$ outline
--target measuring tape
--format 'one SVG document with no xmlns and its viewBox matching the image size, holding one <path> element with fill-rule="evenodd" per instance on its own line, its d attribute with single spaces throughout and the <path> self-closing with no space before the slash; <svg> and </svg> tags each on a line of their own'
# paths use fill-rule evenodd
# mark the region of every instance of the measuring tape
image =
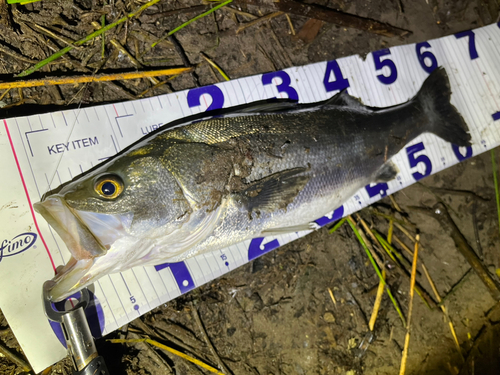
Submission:
<svg viewBox="0 0 500 375">
<path fill-rule="evenodd" d="M 25 192 L 16 191 L 32 203 L 38 201 L 45 192 L 71 179 L 110 157 L 137 140 L 171 121 L 204 111 L 229 107 L 269 98 L 291 98 L 305 103 L 322 101 L 345 89 L 353 96 L 360 98 L 366 106 L 387 107 L 405 102 L 417 93 L 426 77 L 439 66 L 444 66 L 449 77 L 452 93 L 451 101 L 468 124 L 473 143 L 471 147 L 461 148 L 452 145 L 431 134 L 424 134 L 414 140 L 392 159 L 400 171 L 394 181 L 368 185 L 332 213 L 315 221 L 320 226 L 327 225 L 419 180 L 500 144 L 500 23 L 430 41 L 371 52 L 365 59 L 354 56 L 239 79 L 161 96 L 115 104 L 4 120 L 4 125 L 17 168 L 17 174 L 5 178 L 21 178 Z M 91 320 L 104 335 L 150 310 L 224 274 L 272 250 L 309 233 L 299 232 L 246 241 L 208 254 L 202 254 L 179 263 L 167 263 L 151 267 L 137 267 L 122 273 L 105 276 L 95 283 L 94 298 L 98 314 Z M 53 266 L 63 264 L 71 257 L 63 242 L 41 217 L 30 211 L 31 203 L 25 215 L 34 226 L 32 242 L 38 247 L 37 251 L 24 252 L 25 257 L 16 267 L 29 267 L 35 256 Z M 22 346 L 24 338 L 17 335 Z M 57 167 L 53 185 L 51 180 Z M 53 276 L 47 271 L 46 279 Z"/>
</svg>

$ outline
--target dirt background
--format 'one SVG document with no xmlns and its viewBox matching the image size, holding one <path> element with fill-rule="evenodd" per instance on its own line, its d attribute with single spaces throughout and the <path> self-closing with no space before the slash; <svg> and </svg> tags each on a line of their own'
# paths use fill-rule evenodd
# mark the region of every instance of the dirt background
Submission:
<svg viewBox="0 0 500 375">
<path fill-rule="evenodd" d="M 137 338 L 146 335 L 216 367 L 225 366 L 228 373 L 260 375 L 297 374 L 399 374 L 405 329 L 388 297 L 384 295 L 374 331 L 370 334 L 367 323 L 373 310 L 378 278 L 349 226 L 345 224 L 332 235 L 325 228 L 263 256 L 217 280 L 154 310 L 108 337 Z M 236 35 L 235 30 L 275 10 L 271 2 L 258 5 L 235 3 L 195 22 L 149 50 L 147 46 L 170 30 L 213 6 L 199 1 L 163 1 L 106 34 L 105 59 L 101 54 L 101 41 L 97 39 L 73 51 L 32 76 L 100 73 L 136 69 L 124 50 L 134 56 L 145 69 L 172 66 L 194 66 L 196 72 L 165 81 L 157 88 L 147 79 L 18 90 L 11 90 L 0 99 L 1 117 L 41 112 L 81 105 L 92 105 L 166 93 L 221 81 L 221 75 L 207 64 L 202 54 L 213 60 L 231 79 L 346 56 L 412 42 L 419 42 L 499 21 L 498 0 L 417 0 L 319 0 L 315 4 L 384 22 L 412 32 L 404 37 L 388 37 L 290 14 L 290 21 L 298 35 L 294 35 L 286 17 L 282 15 L 246 28 Z M 388 197 L 374 207 L 378 210 L 414 224 L 409 231 L 421 235 L 420 259 L 428 268 L 456 330 L 460 351 L 456 348 L 447 323 L 439 308 L 430 309 L 415 296 L 407 374 L 500 374 L 500 309 L 469 265 L 457 251 L 453 241 L 435 220 L 413 210 L 410 206 L 431 206 L 438 201 L 444 202 L 461 231 L 493 276 L 500 265 L 499 232 L 490 154 L 482 154 L 394 195 L 404 214 L 397 213 Z M 65 46 L 67 42 L 80 39 L 94 30 L 91 21 L 100 22 L 104 13 L 107 25 L 139 6 L 139 2 L 116 0 L 43 1 L 24 5 L 9 5 L 0 0 L 0 80 L 6 80 Z M 100 340 L 96 343 L 112 374 L 193 374 L 208 373 L 186 361 L 145 344 L 122 345 Z M 409 279 L 389 261 L 387 280 L 406 317 L 408 311 L 409 297 Z M 388 220 L 374 213 L 373 207 L 360 212 L 367 223 L 385 236 L 388 230 Z M 23 355 L 3 319 L 0 338 L 11 351 Z M 0 374 L 21 374 L 23 369 L 2 356 L 0 360 Z M 45 374 L 71 374 L 71 363 L 66 359 L 47 370 Z M 422 273 L 416 278 L 431 296 L 432 290 Z M 410 247 L 414 245 L 396 228 L 394 234 Z M 122 52 L 110 42 L 113 38 L 123 46 Z M 328 288 L 332 290 L 336 303 L 331 299 Z M 214 352 L 207 343 L 207 338 L 213 344 Z"/>
</svg>

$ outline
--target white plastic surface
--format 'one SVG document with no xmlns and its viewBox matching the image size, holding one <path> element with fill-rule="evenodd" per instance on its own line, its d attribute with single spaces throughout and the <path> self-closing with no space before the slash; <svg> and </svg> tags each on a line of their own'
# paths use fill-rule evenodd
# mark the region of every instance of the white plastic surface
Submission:
<svg viewBox="0 0 500 375">
<path fill-rule="evenodd" d="M 39 372 L 67 354 L 42 312 L 41 291 L 43 282 L 53 277 L 55 267 L 66 262 L 70 255 L 64 244 L 42 217 L 32 211 L 32 205 L 48 190 L 70 179 L 106 159 L 159 126 L 173 120 L 211 108 L 227 107 L 273 97 L 298 97 L 301 102 L 316 102 L 330 97 L 349 84 L 348 92 L 370 106 L 385 107 L 404 102 L 414 96 L 433 66 L 444 66 L 449 76 L 453 92 L 452 101 L 467 122 L 472 136 L 473 146 L 467 150 L 455 148 L 433 135 L 426 134 L 414 140 L 393 158 L 400 171 L 396 179 L 385 185 L 362 189 L 334 214 L 319 219 L 318 223 L 324 225 L 374 202 L 386 194 L 390 194 L 411 184 L 423 176 L 440 171 L 462 160 L 497 146 L 500 142 L 500 24 L 493 25 L 423 43 L 392 48 L 368 55 L 366 60 L 354 56 L 226 82 L 211 86 L 140 100 L 3 120 L 0 129 L 0 153 L 2 182 L 0 186 L 0 276 L 4 286 L 0 290 L 0 306 L 35 371 Z M 103 334 L 108 333 L 154 308 L 247 262 L 255 257 L 306 234 L 299 233 L 248 241 L 208 254 L 203 254 L 180 263 L 153 267 L 137 267 L 129 271 L 104 277 L 94 284 Z"/>
</svg>

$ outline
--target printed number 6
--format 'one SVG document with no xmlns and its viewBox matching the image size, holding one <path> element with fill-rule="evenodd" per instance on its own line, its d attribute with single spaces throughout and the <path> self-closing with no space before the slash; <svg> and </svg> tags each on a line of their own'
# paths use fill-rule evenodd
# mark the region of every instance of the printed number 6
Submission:
<svg viewBox="0 0 500 375">
<path fill-rule="evenodd" d="M 425 167 L 425 171 L 423 174 L 417 171 L 411 174 L 415 179 L 417 181 L 431 174 L 432 170 L 432 164 L 429 158 L 425 154 L 421 154 L 415 157 L 415 154 L 421 151 L 425 150 L 425 145 L 421 142 L 415 145 L 407 147 L 406 150 L 408 157 L 409 163 L 411 168 L 415 168 L 420 163 L 424 163 Z"/>
<path fill-rule="evenodd" d="M 389 68 L 390 72 L 390 76 L 386 76 L 382 74 L 377 75 L 377 77 L 381 83 L 388 85 L 394 83 L 396 80 L 398 75 L 397 73 L 397 69 L 393 61 L 388 58 L 381 60 L 380 58 L 386 55 L 390 55 L 391 53 L 389 49 L 385 49 L 377 51 L 372 53 L 376 70 L 382 70 L 385 66 Z"/>
<path fill-rule="evenodd" d="M 205 93 L 211 96 L 212 100 L 211 104 L 205 109 L 208 111 L 222 108 L 224 104 L 224 95 L 222 91 L 218 86 L 212 85 L 213 86 L 208 86 L 197 88 L 192 89 L 188 92 L 187 96 L 187 100 L 189 108 L 197 107 L 201 105 L 200 99 Z"/>
<path fill-rule="evenodd" d="M 422 52 L 422 48 L 431 48 L 431 45 L 427 42 L 423 42 L 421 43 L 417 43 L 416 46 L 416 51 L 418 59 L 422 68 L 429 74 L 438 67 L 438 65 L 437 60 L 433 53 L 429 51 L 426 51 Z M 430 65 L 427 65 L 426 62 L 430 62 Z"/>
<path fill-rule="evenodd" d="M 281 84 L 277 85 L 278 93 L 286 93 L 289 99 L 294 100 L 299 100 L 298 93 L 294 88 L 290 86 L 291 82 L 290 76 L 284 71 L 279 71 L 275 72 L 267 73 L 262 75 L 262 84 L 267 85 L 271 84 L 274 78 L 278 78 L 281 80 Z"/>
</svg>

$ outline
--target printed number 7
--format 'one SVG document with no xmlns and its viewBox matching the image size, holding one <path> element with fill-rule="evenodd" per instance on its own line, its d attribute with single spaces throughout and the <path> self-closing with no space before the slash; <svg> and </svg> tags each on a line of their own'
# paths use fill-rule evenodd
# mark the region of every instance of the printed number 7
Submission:
<svg viewBox="0 0 500 375">
<path fill-rule="evenodd" d="M 475 40 L 475 35 L 473 31 L 469 30 L 470 31 L 466 31 L 455 34 L 455 37 L 458 39 L 465 37 L 468 37 L 469 47 L 469 52 L 470 58 L 471 60 L 475 59 L 479 57 L 476 49 Z"/>
</svg>

